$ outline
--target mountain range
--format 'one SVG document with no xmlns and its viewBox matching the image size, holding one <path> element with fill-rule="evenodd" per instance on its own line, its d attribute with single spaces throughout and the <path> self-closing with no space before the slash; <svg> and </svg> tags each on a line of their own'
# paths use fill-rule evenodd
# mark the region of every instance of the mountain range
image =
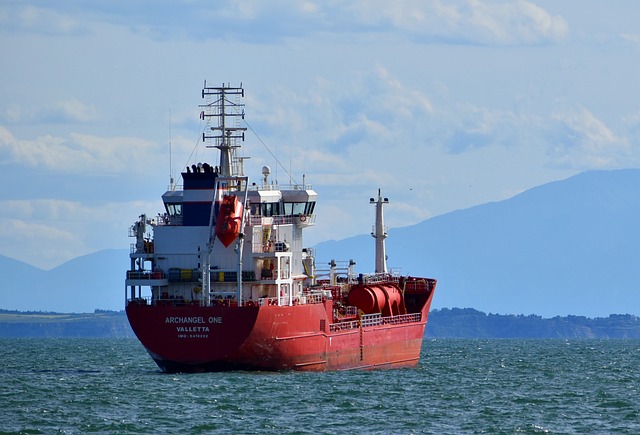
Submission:
<svg viewBox="0 0 640 435">
<path fill-rule="evenodd" d="M 589 171 L 564 180 L 541 185 L 503 201 L 489 203 L 441 215 L 411 226 L 388 229 L 387 250 L 389 268 L 406 274 L 438 278 L 433 307 L 471 307 L 485 312 L 505 314 L 534 314 L 546 317 L 569 315 L 605 317 L 611 314 L 640 314 L 640 232 L 637 227 L 640 210 L 640 168 L 609 171 Z M 71 260 L 49 271 L 42 270 L 11 258 L 0 256 L 0 308 L 25 311 L 92 312 L 96 309 L 121 310 L 124 305 L 124 277 L 129 265 L 128 249 L 102 251 Z M 331 260 L 355 260 L 359 271 L 372 271 L 374 263 L 374 240 L 367 234 L 336 241 L 326 241 L 315 246 L 317 262 L 320 266 Z M 336 258 L 335 252 L 348 254 L 348 258 Z"/>
<path fill-rule="evenodd" d="M 570 314 L 597 317 L 612 314 L 640 314 L 640 169 L 585 172 L 564 180 L 538 186 L 504 201 L 489 203 L 441 215 L 412 226 L 388 229 L 387 250 L 389 269 L 401 265 L 403 274 L 435 277 L 438 281 L 433 307 L 471 307 L 485 312 L 505 314 L 534 314 L 547 317 Z M 374 265 L 374 242 L 370 235 L 362 235 L 339 241 L 323 242 L 316 247 L 317 258 L 326 258 L 333 252 L 349 252 L 359 268 Z"/>
<path fill-rule="evenodd" d="M 129 266 L 128 248 L 120 250 L 105 250 L 73 259 L 51 270 L 43 270 L 4 256 L 0 256 L 0 273 L 4 277 L 0 282 L 0 308 L 23 311 L 40 311 L 66 313 L 82 313 L 93 312 L 97 309 L 116 310 L 124 310 L 125 290 L 124 285 L 125 273 Z"/>
</svg>

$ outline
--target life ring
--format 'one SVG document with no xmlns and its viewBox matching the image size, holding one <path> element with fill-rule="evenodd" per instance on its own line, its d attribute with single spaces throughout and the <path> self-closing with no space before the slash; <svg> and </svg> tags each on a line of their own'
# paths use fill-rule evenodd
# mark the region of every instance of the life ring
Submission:
<svg viewBox="0 0 640 435">
<path fill-rule="evenodd" d="M 265 253 L 269 252 L 270 248 L 270 246 L 268 245 L 263 245 L 263 248 L 262 249 L 264 253 Z"/>
<path fill-rule="evenodd" d="M 305 222 L 306 220 L 306 215 L 301 214 L 299 217 L 300 221 L 301 222 Z"/>
</svg>

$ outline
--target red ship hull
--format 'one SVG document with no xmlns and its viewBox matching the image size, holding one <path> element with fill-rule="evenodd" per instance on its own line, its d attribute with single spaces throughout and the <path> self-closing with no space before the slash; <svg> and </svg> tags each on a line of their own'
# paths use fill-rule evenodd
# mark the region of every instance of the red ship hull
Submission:
<svg viewBox="0 0 640 435">
<path fill-rule="evenodd" d="M 308 370 L 312 371 L 412 367 L 418 363 L 433 291 L 421 310 L 410 318 L 404 316 L 384 317 L 370 325 L 359 321 L 331 324 L 333 301 L 329 300 L 316 304 L 289 306 L 255 306 L 251 307 L 217 306 L 206 307 L 192 306 L 150 306 L 133 302 L 128 304 L 126 311 L 135 334 L 161 369 L 167 372 L 192 372 L 234 370 Z"/>
</svg>

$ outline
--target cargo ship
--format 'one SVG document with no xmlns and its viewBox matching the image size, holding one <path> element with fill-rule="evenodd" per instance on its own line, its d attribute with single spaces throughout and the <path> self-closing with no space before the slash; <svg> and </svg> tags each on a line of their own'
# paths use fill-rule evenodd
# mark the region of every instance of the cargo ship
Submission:
<svg viewBox="0 0 640 435">
<path fill-rule="evenodd" d="M 164 210 L 153 217 L 142 215 L 131 227 L 130 269 L 126 272 L 125 285 L 126 313 L 135 335 L 163 372 L 199 372 L 233 370 L 301 370 L 314 371 L 413 367 L 417 365 L 436 283 L 432 278 L 405 276 L 387 269 L 385 247 L 387 232 L 382 208 L 389 202 L 380 193 L 369 201 L 375 206 L 376 216 L 372 232 L 375 242 L 375 267 L 372 273 L 356 273 L 354 261 L 326 260 L 324 269 L 316 266 L 315 249 L 303 246 L 303 231 L 315 225 L 318 194 L 306 182 L 284 185 L 273 179 L 269 167 L 263 167 L 261 176 L 254 181 L 244 174 L 244 158 L 238 154 L 248 125 L 244 120 L 244 88 L 227 85 L 209 86 L 204 82 L 200 119 L 206 126 L 201 138 L 206 147 L 219 150 L 218 164 L 199 163 L 189 166 L 181 173 L 182 186 L 171 180 L 168 190 L 162 196 Z"/>
</svg>

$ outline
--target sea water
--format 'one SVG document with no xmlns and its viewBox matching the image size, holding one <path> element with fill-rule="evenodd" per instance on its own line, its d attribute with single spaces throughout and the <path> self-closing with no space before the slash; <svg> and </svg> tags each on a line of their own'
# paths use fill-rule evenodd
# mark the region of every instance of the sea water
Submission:
<svg viewBox="0 0 640 435">
<path fill-rule="evenodd" d="M 313 373 L 297 372 L 237 372 L 194 374 L 163 374 L 135 339 L 0 339 L 0 433 L 222 433 L 245 434 L 261 433 L 312 434 L 527 433 L 640 433 L 640 340 L 485 340 L 447 339 L 425 340 L 419 365 L 413 369 Z"/>
</svg>

